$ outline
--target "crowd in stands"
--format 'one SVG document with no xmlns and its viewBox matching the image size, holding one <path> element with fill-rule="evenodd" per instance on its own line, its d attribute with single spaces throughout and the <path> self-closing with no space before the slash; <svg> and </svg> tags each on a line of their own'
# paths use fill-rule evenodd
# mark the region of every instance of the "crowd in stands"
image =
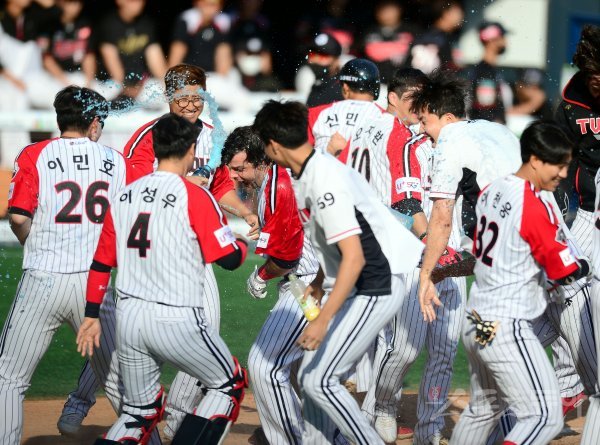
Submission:
<svg viewBox="0 0 600 445">
<path fill-rule="evenodd" d="M 168 41 L 160 38 L 156 27 L 162 18 L 147 12 L 146 0 L 114 0 L 114 7 L 106 0 L 105 14 L 95 17 L 86 17 L 84 0 L 6 0 L 0 16 L 0 112 L 30 109 L 51 109 L 54 94 L 66 85 L 73 84 L 94 88 L 123 110 L 135 105 L 155 110 L 164 107 L 162 79 L 168 68 L 182 62 L 199 65 L 209 73 L 207 89 L 215 96 L 221 109 L 243 112 L 251 111 L 249 98 L 252 92 L 276 93 L 285 89 L 293 89 L 312 106 L 341 98 L 335 75 L 345 62 L 354 57 L 368 58 L 378 65 L 383 83 L 400 67 L 413 66 L 428 74 L 438 67 L 463 70 L 456 42 L 464 22 L 464 10 L 460 0 L 380 0 L 370 5 L 371 11 L 349 11 L 349 0 L 326 0 L 320 9 L 297 17 L 295 29 L 290 32 L 294 54 L 286 55 L 289 64 L 294 65 L 294 82 L 289 82 L 278 71 L 274 58 L 281 59 L 278 45 L 274 45 L 271 19 L 264 13 L 263 0 L 192 0 L 173 23 Z M 528 70 L 510 87 L 502 78 L 502 73 L 497 66 L 497 57 L 506 47 L 506 29 L 498 23 L 484 23 L 480 28 L 483 58 L 481 64 L 463 71 L 474 84 L 473 113 L 503 123 L 506 113 L 543 114 L 546 103 L 543 87 L 544 73 Z M 417 21 L 413 12 L 406 21 L 407 4 L 420 7 Z"/>
</svg>

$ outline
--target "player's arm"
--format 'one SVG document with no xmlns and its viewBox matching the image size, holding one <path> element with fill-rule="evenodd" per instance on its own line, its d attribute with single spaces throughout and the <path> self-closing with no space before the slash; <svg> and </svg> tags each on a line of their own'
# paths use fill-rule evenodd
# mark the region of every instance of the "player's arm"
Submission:
<svg viewBox="0 0 600 445">
<path fill-rule="evenodd" d="M 107 71 L 110 76 L 112 80 L 119 84 L 123 84 L 125 77 L 125 73 L 123 65 L 120 58 L 117 46 L 111 43 L 103 42 L 100 46 L 100 53 Z"/>
<path fill-rule="evenodd" d="M 303 333 L 297 341 L 304 349 L 313 350 L 317 349 L 325 336 L 330 321 L 343 305 L 347 298 L 354 288 L 356 283 L 365 264 L 365 260 L 359 235 L 352 235 L 337 242 L 337 246 L 340 251 L 341 257 L 338 274 L 334 286 L 321 310 L 319 315 L 315 320 L 311 321 Z"/>
<path fill-rule="evenodd" d="M 99 316 L 100 308 L 110 281 L 110 275 L 112 268 L 117 266 L 116 241 L 116 236 L 110 207 L 106 213 L 101 234 L 99 240 L 90 269 L 87 282 L 85 316 L 77 335 L 77 351 L 83 356 L 87 355 L 92 357 L 94 348 L 99 348 L 101 331 Z"/>
<path fill-rule="evenodd" d="M 9 187 L 8 212 L 9 223 L 12 231 L 19 241 L 23 246 L 31 230 L 33 216 L 38 205 L 39 179 L 38 172 L 33 159 L 29 156 L 29 152 L 26 148 L 15 161 L 15 173 L 12 179 Z"/>
<path fill-rule="evenodd" d="M 214 198 L 207 190 L 184 179 L 184 183 L 188 193 L 188 213 L 192 230 L 196 234 L 203 258 L 206 263 L 215 263 L 227 270 L 233 270 L 239 267 L 245 259 L 247 251 L 247 245 L 245 241 L 236 238 L 228 225 L 225 217 Z"/>
<path fill-rule="evenodd" d="M 59 82 L 64 85 L 69 85 L 69 80 L 66 75 L 62 68 L 58 63 L 52 54 L 46 53 L 43 57 L 43 64 L 45 69 Z"/>
<path fill-rule="evenodd" d="M 166 66 L 165 57 L 161 47 L 158 43 L 152 43 L 145 49 L 144 53 L 147 65 L 150 72 L 155 78 L 163 78 L 167 68 Z"/>
<path fill-rule="evenodd" d="M 221 207 L 228 212 L 236 216 L 243 218 L 246 223 L 251 227 L 247 235 L 254 240 L 258 237 L 259 227 L 259 223 L 258 216 L 249 209 L 242 201 L 235 190 L 231 190 L 222 195 L 218 202 Z"/>
</svg>

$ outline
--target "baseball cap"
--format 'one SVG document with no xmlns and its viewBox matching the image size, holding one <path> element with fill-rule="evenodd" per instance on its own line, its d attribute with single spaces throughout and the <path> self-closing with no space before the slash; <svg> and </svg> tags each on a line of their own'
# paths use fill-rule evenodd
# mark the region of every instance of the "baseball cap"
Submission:
<svg viewBox="0 0 600 445">
<path fill-rule="evenodd" d="M 506 35 L 508 32 L 501 23 L 497 22 L 492 22 L 484 21 L 479 27 L 479 37 L 482 42 L 487 42 L 493 39 Z"/>
<path fill-rule="evenodd" d="M 242 40 L 238 41 L 235 45 L 236 51 L 244 51 L 250 54 L 258 54 L 264 51 L 269 51 L 269 46 L 267 42 L 260 36 L 252 36 Z"/>
<path fill-rule="evenodd" d="M 314 39 L 311 43 L 309 50 L 314 53 L 338 57 L 341 55 L 342 51 L 341 45 L 339 43 L 334 37 L 329 34 L 325 33 L 319 33 Z"/>
</svg>

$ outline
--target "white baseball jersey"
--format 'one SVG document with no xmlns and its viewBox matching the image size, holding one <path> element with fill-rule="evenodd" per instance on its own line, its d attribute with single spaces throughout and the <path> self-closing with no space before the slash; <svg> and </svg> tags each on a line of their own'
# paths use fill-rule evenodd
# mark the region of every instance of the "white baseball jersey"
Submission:
<svg viewBox="0 0 600 445">
<path fill-rule="evenodd" d="M 551 280 L 560 279 L 576 271 L 578 266 L 565 241 L 560 235 L 559 224 L 551 204 L 529 182 L 514 175 L 510 175 L 492 182 L 481 194 L 477 202 L 477 223 L 473 253 L 478 259 L 474 270 L 476 279 L 471 289 L 468 310 L 475 309 L 484 319 L 509 318 L 533 320 L 543 313 L 548 304 L 543 291 L 544 271 Z"/>
<path fill-rule="evenodd" d="M 83 272 L 89 268 L 109 204 L 126 182 L 126 168 L 124 158 L 119 152 L 85 138 L 67 139 L 58 138 L 32 144 L 24 148 L 15 161 L 15 170 L 9 190 L 9 212 L 33 218 L 31 229 L 24 246 L 23 269 L 34 269 L 48 272 L 67 273 Z"/>
<path fill-rule="evenodd" d="M 206 189 L 197 186 L 175 174 L 159 171 L 138 180 L 125 188 L 113 202 L 106 219 L 94 261 L 112 267 L 119 266 L 115 287 L 121 296 L 133 297 L 173 306 L 203 307 L 205 265 L 231 253 L 239 248 L 223 214 L 213 197 Z M 177 255 L 166 261 L 164 253 L 177 248 Z"/>
<path fill-rule="evenodd" d="M 351 135 L 348 150 L 344 150 L 337 159 L 359 172 L 369 183 L 384 204 L 389 207 L 395 206 L 400 199 L 400 182 L 402 175 L 402 153 L 401 149 L 412 136 L 410 130 L 393 115 L 386 112 L 376 119 L 367 121 Z"/>
<path fill-rule="evenodd" d="M 591 260 L 593 266 L 594 272 L 593 276 L 596 281 L 600 281 L 600 169 L 595 176 L 596 194 L 595 203 L 594 220 L 593 245 L 593 252 Z"/>
<path fill-rule="evenodd" d="M 338 273 L 341 256 L 336 243 L 352 235 L 360 236 L 366 263 L 356 284 L 356 293 L 364 295 L 390 295 L 390 274 L 397 274 L 412 271 L 419 261 L 423 244 L 398 222 L 389 210 L 379 202 L 377 197 L 366 181 L 356 171 L 345 166 L 332 156 L 315 150 L 306 160 L 298 177 L 296 190 L 302 223 L 309 226 L 308 232 L 325 276 L 324 289 L 331 290 Z"/>
<path fill-rule="evenodd" d="M 298 208 L 290 175 L 285 168 L 273 165 L 264 179 L 259 192 L 258 215 L 260 220 L 261 230 L 256 249 L 256 254 L 271 256 L 284 261 L 293 261 L 301 258 L 299 263 L 292 272 L 299 276 L 317 274 L 319 265 L 308 236 L 304 236 L 303 228 L 298 215 Z"/>
<path fill-rule="evenodd" d="M 309 108 L 308 116 L 309 122 L 308 126 L 309 142 L 313 145 L 315 149 L 325 152 L 331 136 L 337 132 L 341 134 L 346 140 L 350 140 L 357 131 L 368 123 L 378 119 L 386 111 L 375 103 L 370 101 L 354 100 L 344 100 L 341 101 L 315 107 Z"/>
<path fill-rule="evenodd" d="M 152 129 L 158 119 L 155 119 L 141 126 L 132 136 L 126 144 L 123 152 L 132 174 L 132 181 L 153 172 L 157 169 L 158 163 L 154 153 Z M 198 119 L 197 124 L 201 129 L 196 142 L 195 151 L 194 170 L 208 163 L 213 145 L 212 137 L 213 127 Z M 220 200 L 223 195 L 229 191 L 234 189 L 234 185 L 225 166 L 221 166 L 215 170 L 209 179 L 209 189 L 216 199 Z"/>
</svg>

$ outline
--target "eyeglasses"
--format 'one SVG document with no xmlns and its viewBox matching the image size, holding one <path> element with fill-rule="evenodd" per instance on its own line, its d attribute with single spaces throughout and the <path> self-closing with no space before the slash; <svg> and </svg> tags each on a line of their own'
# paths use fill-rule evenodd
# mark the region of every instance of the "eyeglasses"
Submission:
<svg viewBox="0 0 600 445">
<path fill-rule="evenodd" d="M 184 97 L 173 98 L 173 102 L 177 104 L 177 105 L 182 108 L 186 108 L 191 102 L 194 106 L 198 107 L 201 106 L 204 102 L 203 98 L 199 96 L 182 96 Z"/>
</svg>

